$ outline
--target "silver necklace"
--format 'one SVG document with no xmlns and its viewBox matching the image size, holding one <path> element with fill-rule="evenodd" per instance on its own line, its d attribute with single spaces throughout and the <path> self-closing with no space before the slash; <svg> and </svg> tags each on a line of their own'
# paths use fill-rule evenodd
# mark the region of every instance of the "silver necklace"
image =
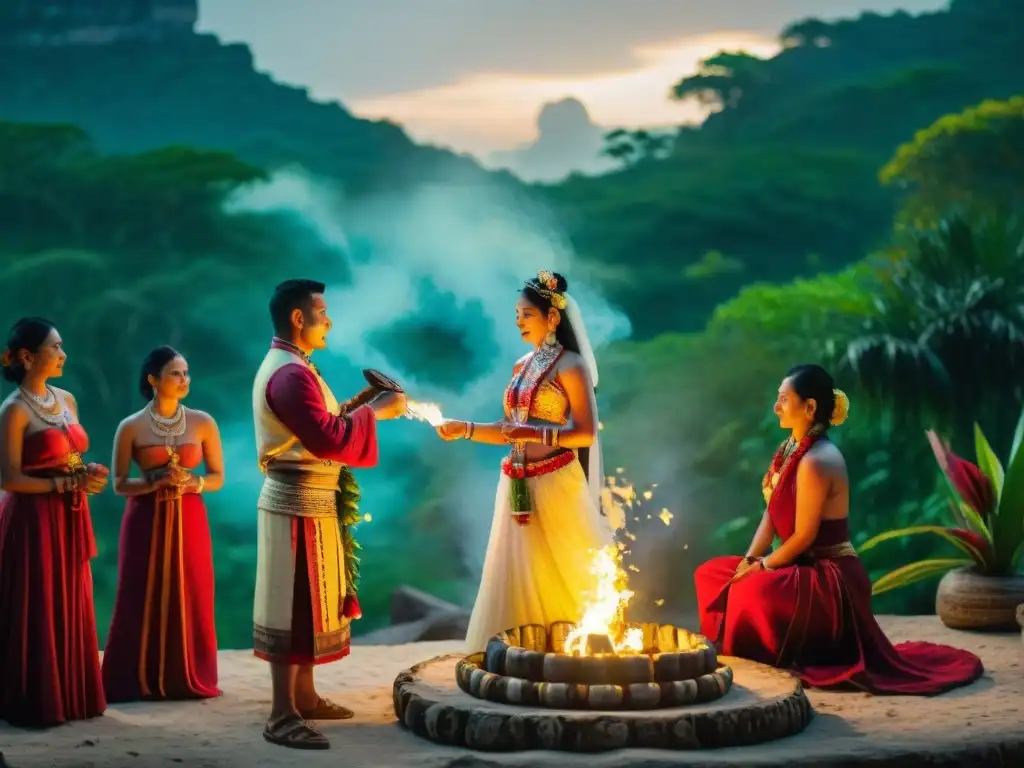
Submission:
<svg viewBox="0 0 1024 768">
<path fill-rule="evenodd" d="M 165 438 L 169 444 L 172 438 L 184 435 L 186 430 L 186 420 L 184 407 L 179 403 L 175 413 L 170 417 L 164 417 L 156 412 L 152 403 L 147 410 L 150 418 L 152 430 L 157 434 Z"/>
<path fill-rule="evenodd" d="M 45 386 L 46 395 L 41 397 L 32 392 L 23 386 L 19 387 L 21 392 L 42 408 L 47 409 L 52 409 L 57 400 L 55 393 L 49 385 Z"/>
<path fill-rule="evenodd" d="M 50 425 L 61 427 L 66 426 L 69 420 L 69 416 L 67 412 L 62 406 L 60 401 L 51 387 L 46 386 L 47 393 L 46 397 L 41 397 L 23 387 L 18 387 L 22 398 L 31 409 L 41 420 Z"/>
</svg>

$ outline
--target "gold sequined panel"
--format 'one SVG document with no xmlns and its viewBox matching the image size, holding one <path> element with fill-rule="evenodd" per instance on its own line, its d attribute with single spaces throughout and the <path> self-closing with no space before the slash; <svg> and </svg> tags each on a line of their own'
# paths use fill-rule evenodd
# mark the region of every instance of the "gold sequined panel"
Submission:
<svg viewBox="0 0 1024 768">
<path fill-rule="evenodd" d="M 536 420 L 562 425 L 568 422 L 570 411 L 568 398 L 565 392 L 557 382 L 548 380 L 538 386 L 530 411 L 530 418 Z"/>
</svg>

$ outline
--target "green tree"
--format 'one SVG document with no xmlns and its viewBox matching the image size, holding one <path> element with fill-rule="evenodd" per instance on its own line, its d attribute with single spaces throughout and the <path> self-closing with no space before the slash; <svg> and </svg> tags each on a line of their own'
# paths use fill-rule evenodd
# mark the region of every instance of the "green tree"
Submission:
<svg viewBox="0 0 1024 768">
<path fill-rule="evenodd" d="M 673 86 L 670 93 L 672 98 L 681 101 L 693 98 L 703 105 L 714 110 L 733 109 L 739 106 L 741 100 L 753 90 L 765 84 L 768 78 L 763 59 L 745 52 L 730 52 L 722 51 L 702 61 L 697 73 L 683 78 Z"/>
<path fill-rule="evenodd" d="M 640 155 L 640 150 L 630 131 L 623 129 L 616 129 L 605 134 L 604 139 L 605 143 L 601 153 L 619 163 L 624 167 L 629 167 L 636 163 Z"/>
<path fill-rule="evenodd" d="M 85 198 L 81 182 L 85 169 L 96 162 L 97 156 L 90 137 L 77 126 L 60 124 L 23 124 L 0 121 L 0 226 L 3 239 L 9 244 L 31 248 L 60 240 L 63 245 L 82 245 L 84 221 L 79 208 Z"/>
<path fill-rule="evenodd" d="M 992 205 L 1012 209 L 1024 201 L 1024 95 L 1003 101 L 987 100 L 962 112 L 944 116 L 916 134 L 913 140 L 902 145 L 879 173 L 882 183 L 893 185 L 910 193 L 910 212 L 913 217 L 933 218 L 942 210 L 952 205 Z"/>
<path fill-rule="evenodd" d="M 788 48 L 797 47 L 827 47 L 831 42 L 831 36 L 833 32 L 833 26 L 829 23 L 817 18 L 807 18 L 791 24 L 785 28 L 780 35 L 780 39 L 784 47 Z"/>
<path fill-rule="evenodd" d="M 87 183 L 108 191 L 105 197 L 93 200 L 87 209 L 96 237 L 106 246 L 119 250 L 134 249 L 143 245 L 156 246 L 155 256 L 181 265 L 183 255 L 205 249 L 223 250 L 221 260 L 241 266 L 245 254 L 224 247 L 235 224 L 235 217 L 225 215 L 225 203 L 239 190 L 267 178 L 264 171 L 241 161 L 229 153 L 181 147 L 168 147 L 134 155 L 104 158 L 92 167 Z M 243 259 L 233 259 L 235 253 Z"/>
<path fill-rule="evenodd" d="M 618 129 L 609 132 L 604 136 L 605 143 L 602 154 L 615 160 L 625 167 L 631 167 L 641 162 L 660 159 L 665 157 L 672 147 L 675 137 L 667 134 L 657 133 L 641 129 L 630 131 L 623 129 Z"/>
<path fill-rule="evenodd" d="M 238 235 L 236 224 L 248 217 L 225 215 L 224 204 L 238 191 L 267 177 L 264 171 L 223 152 L 172 146 L 133 155 L 110 156 L 98 153 L 90 137 L 77 126 L 0 122 L 0 221 L 6 246 L 23 252 L 70 248 L 103 251 L 131 274 L 153 268 L 135 258 L 139 249 L 147 252 L 151 258 L 174 259 L 179 264 L 182 254 L 222 249 L 221 258 L 242 267 L 247 255 L 225 246 Z"/>
<path fill-rule="evenodd" d="M 206 318 L 194 312 L 198 302 L 213 295 L 224 301 L 246 284 L 244 267 L 256 257 L 272 271 L 284 268 L 296 253 L 283 248 L 273 255 L 244 245 L 276 241 L 265 218 L 225 213 L 225 203 L 234 193 L 266 177 L 264 172 L 225 153 L 173 147 L 123 157 L 99 154 L 88 135 L 76 126 L 0 123 L 0 199 L 11 202 L 0 207 L 5 226 L 0 244 L 7 257 L 0 294 L 9 313 L 37 314 L 41 303 L 58 321 L 79 361 L 85 389 L 96 394 L 90 408 L 103 421 L 120 419 L 134 379 L 134 365 L 158 337 L 173 344 L 208 335 Z M 217 356 L 228 372 L 243 360 L 236 345 L 227 344 Z M 113 337 L 128 356 L 111 359 L 109 343 Z M 49 275 L 74 275 L 73 284 L 60 280 L 55 291 Z"/>
<path fill-rule="evenodd" d="M 811 278 L 799 278 L 784 284 L 760 283 L 747 286 L 733 299 L 719 306 L 714 312 L 708 326 L 708 333 L 715 335 L 739 334 L 751 338 L 763 339 L 773 348 L 786 348 L 794 350 L 814 339 L 822 340 L 853 337 L 873 310 L 872 292 L 878 269 L 861 262 L 835 275 L 824 274 Z M 811 354 L 822 351 L 808 350 Z"/>
<path fill-rule="evenodd" d="M 759 144 L 720 146 L 686 134 L 677 151 L 667 160 L 639 164 L 629 172 L 573 179 L 544 191 L 588 267 L 612 268 L 614 275 L 600 284 L 629 315 L 636 336 L 647 339 L 659 332 L 700 330 L 717 304 L 732 298 L 745 284 L 756 281 L 784 281 L 823 269 L 837 269 L 861 258 L 892 222 L 893 208 L 890 197 L 878 189 L 876 159 L 855 153 L 819 151 Z M 729 258 L 709 271 L 701 260 L 715 251 Z M 821 255 L 820 265 L 810 266 L 807 256 L 812 253 Z M 625 281 L 618 272 L 628 265 Z"/>
<path fill-rule="evenodd" d="M 1024 380 L 1024 220 L 1017 216 L 985 214 L 969 219 L 961 215 L 949 215 L 937 227 L 907 231 L 889 255 L 885 279 L 879 282 L 875 310 L 868 317 L 864 332 L 850 342 L 835 345 L 843 371 L 855 378 L 864 392 L 910 423 L 919 423 L 919 419 L 935 419 L 965 440 L 971 435 L 974 421 L 997 424 L 993 440 L 1001 447 L 1010 436 L 997 426 L 1010 427 L 1000 415 L 1019 410 L 1021 399 L 1020 381 Z"/>
</svg>

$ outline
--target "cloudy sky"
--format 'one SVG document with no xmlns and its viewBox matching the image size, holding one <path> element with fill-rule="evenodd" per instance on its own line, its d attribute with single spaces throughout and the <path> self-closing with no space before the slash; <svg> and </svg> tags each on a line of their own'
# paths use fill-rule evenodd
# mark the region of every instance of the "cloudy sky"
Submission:
<svg viewBox="0 0 1024 768">
<path fill-rule="evenodd" d="M 887 13 L 900 9 L 916 12 L 945 7 L 943 0 L 557 0 L 200 0 L 200 27 L 230 41 L 244 41 L 252 47 L 258 67 L 285 82 L 307 86 L 316 99 L 339 100 L 358 115 L 400 121 L 414 138 L 477 153 L 516 146 L 535 137 L 535 118 L 542 103 L 571 95 L 582 99 L 598 124 L 651 126 L 679 123 L 697 117 L 696 107 L 671 103 L 666 96 L 671 84 L 694 69 L 700 59 L 722 49 L 741 49 L 767 56 L 775 50 L 778 31 L 792 21 L 813 15 L 825 18 L 850 16 L 866 10 Z"/>
</svg>

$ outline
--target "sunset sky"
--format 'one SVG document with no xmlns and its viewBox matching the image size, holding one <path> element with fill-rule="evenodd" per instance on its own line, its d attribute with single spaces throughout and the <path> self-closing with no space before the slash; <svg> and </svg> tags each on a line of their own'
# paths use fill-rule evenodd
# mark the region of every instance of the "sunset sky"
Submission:
<svg viewBox="0 0 1024 768">
<path fill-rule="evenodd" d="M 668 101 L 668 89 L 678 78 L 694 71 L 699 60 L 725 48 L 769 56 L 777 48 L 777 33 L 790 22 L 813 15 L 828 18 L 858 15 L 862 10 L 888 13 L 898 9 L 918 12 L 945 7 L 945 0 L 718 0 L 714 3 L 685 0 L 427 0 L 200 0 L 201 29 L 216 33 L 226 41 L 244 41 L 254 49 L 257 65 L 282 81 L 307 87 L 316 99 L 339 100 L 358 115 L 400 121 L 414 138 L 478 154 L 519 145 L 534 138 L 536 116 L 543 103 L 573 95 L 583 101 L 598 124 L 621 126 L 657 126 L 684 122 L 698 117 L 697 107 Z"/>
</svg>

